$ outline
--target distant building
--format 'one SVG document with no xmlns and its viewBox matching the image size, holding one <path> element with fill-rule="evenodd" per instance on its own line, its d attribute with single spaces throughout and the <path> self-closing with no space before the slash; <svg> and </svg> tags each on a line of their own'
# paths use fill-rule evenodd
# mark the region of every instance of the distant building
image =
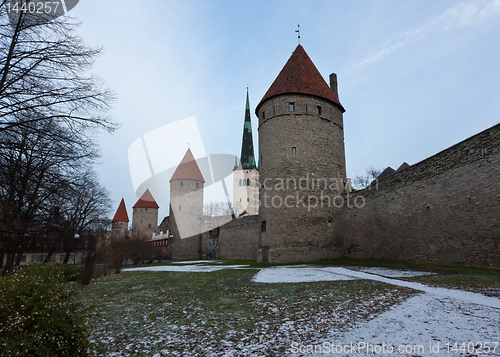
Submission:
<svg viewBox="0 0 500 357">
<path fill-rule="evenodd" d="M 118 208 L 112 220 L 112 237 L 124 237 L 128 235 L 128 228 L 129 220 L 124 199 L 122 198 Z"/>
<path fill-rule="evenodd" d="M 241 155 L 239 164 L 234 167 L 233 174 L 233 207 L 236 218 L 245 215 L 254 215 L 258 214 L 259 208 L 259 172 L 257 168 L 254 151 L 251 120 L 248 89 L 247 91 L 245 115 L 243 133 Z"/>
<path fill-rule="evenodd" d="M 158 211 L 159 207 L 152 195 L 148 188 L 133 207 L 133 213 L 132 232 L 141 232 L 145 233 L 148 237 L 152 237 L 156 233 L 158 222 Z"/>
</svg>

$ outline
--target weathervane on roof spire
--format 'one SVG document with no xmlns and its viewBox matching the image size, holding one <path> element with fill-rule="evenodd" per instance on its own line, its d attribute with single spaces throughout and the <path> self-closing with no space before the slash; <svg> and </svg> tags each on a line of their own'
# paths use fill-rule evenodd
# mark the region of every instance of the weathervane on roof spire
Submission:
<svg viewBox="0 0 500 357">
<path fill-rule="evenodd" d="M 300 24 L 298 24 L 298 29 L 294 32 L 298 33 L 298 42 L 300 46 Z"/>
</svg>

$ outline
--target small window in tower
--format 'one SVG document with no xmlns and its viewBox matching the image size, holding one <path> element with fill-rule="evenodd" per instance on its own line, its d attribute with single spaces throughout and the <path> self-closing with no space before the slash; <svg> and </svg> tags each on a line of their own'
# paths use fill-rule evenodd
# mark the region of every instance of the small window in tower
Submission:
<svg viewBox="0 0 500 357">
<path fill-rule="evenodd" d="M 294 103 L 289 103 L 289 111 L 293 112 L 294 110 Z"/>
<path fill-rule="evenodd" d="M 317 114 L 320 115 L 321 115 L 322 111 L 322 110 L 321 106 L 317 106 Z"/>
<path fill-rule="evenodd" d="M 240 197 L 240 202 L 242 202 L 242 199 Z"/>
<path fill-rule="evenodd" d="M 265 111 L 262 111 L 262 119 L 265 119 Z"/>
<path fill-rule="evenodd" d="M 261 232 L 266 232 L 266 221 L 262 221 L 261 224 Z"/>
<path fill-rule="evenodd" d="M 147 207 L 145 210 L 148 211 Z"/>
<path fill-rule="evenodd" d="M 275 106 L 273 106 L 273 115 L 277 114 L 276 113 Z"/>
<path fill-rule="evenodd" d="M 292 147 L 292 158 L 296 158 L 296 147 Z"/>
<path fill-rule="evenodd" d="M 142 225 L 142 221 L 141 219 L 141 223 Z"/>
<path fill-rule="evenodd" d="M 243 186 L 246 186 L 246 181 L 247 180 L 243 179 Z"/>
<path fill-rule="evenodd" d="M 239 186 L 242 186 L 242 181 L 240 178 L 239 182 Z"/>
<path fill-rule="evenodd" d="M 249 202 L 249 198 L 247 198 L 247 202 Z"/>
<path fill-rule="evenodd" d="M 259 165 L 261 165 L 263 161 L 263 158 L 261 154 L 260 159 Z"/>
<path fill-rule="evenodd" d="M 151 224 L 148 224 L 148 228 L 150 229 L 151 228 Z"/>
<path fill-rule="evenodd" d="M 181 211 L 181 206 L 179 206 L 179 211 Z"/>
<path fill-rule="evenodd" d="M 196 183 L 196 188 L 199 188 L 199 183 Z"/>
<path fill-rule="evenodd" d="M 180 185 L 182 188 L 183 186 L 183 182 L 181 180 Z"/>
<path fill-rule="evenodd" d="M 250 186 L 250 179 L 247 179 L 247 186 Z"/>
</svg>

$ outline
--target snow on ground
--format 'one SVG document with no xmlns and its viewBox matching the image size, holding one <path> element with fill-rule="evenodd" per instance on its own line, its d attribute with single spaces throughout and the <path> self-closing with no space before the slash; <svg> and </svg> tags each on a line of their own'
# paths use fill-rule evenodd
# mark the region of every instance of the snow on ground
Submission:
<svg viewBox="0 0 500 357">
<path fill-rule="evenodd" d="M 198 260 L 196 261 L 176 261 L 171 263 L 174 264 L 187 264 L 187 265 L 204 263 L 219 264 L 223 263 L 221 261 L 211 260 Z"/>
<path fill-rule="evenodd" d="M 371 355 L 378 355 L 419 356 L 423 357 L 432 356 L 500 356 L 500 343 L 496 346 L 494 342 L 500 342 L 500 309 L 489 307 L 449 298 L 439 297 L 429 294 L 421 294 L 392 307 L 383 313 L 373 317 L 368 321 L 361 321 L 343 330 L 332 331 L 328 337 L 320 341 L 295 341 L 300 344 L 294 349 L 289 349 L 287 356 L 299 356 L 303 354 L 291 352 L 297 351 L 301 344 L 305 345 L 322 346 L 321 350 L 317 347 L 316 353 L 305 355 L 310 356 L 322 356 L 331 354 L 332 345 L 341 345 L 342 352 L 336 355 L 356 355 L 360 356 Z M 356 349 L 356 354 L 351 348 L 351 342 Z"/>
<path fill-rule="evenodd" d="M 349 267 L 349 269 L 360 271 L 381 276 L 398 278 L 399 277 L 410 277 L 428 275 L 434 275 L 437 273 L 431 272 L 418 271 L 410 270 L 405 270 L 393 268 L 375 267 Z"/>
<path fill-rule="evenodd" d="M 394 285 L 406 287 L 425 292 L 440 297 L 450 297 L 454 299 L 496 308 L 500 309 L 500 299 L 493 297 L 488 297 L 481 294 L 464 291 L 433 287 L 421 283 L 405 281 L 397 279 L 389 278 L 341 267 L 304 267 L 295 266 L 291 267 L 277 267 L 262 269 L 251 280 L 259 283 L 289 283 L 321 281 L 349 280 L 356 279 L 366 279 L 378 281 Z"/>
<path fill-rule="evenodd" d="M 500 356 L 500 299 L 464 291 L 433 287 L 419 283 L 400 280 L 394 278 L 429 274 L 425 272 L 397 271 L 393 269 L 358 267 L 324 267 L 288 266 L 261 269 L 252 280 L 257 283 L 289 283 L 342 280 L 368 279 L 419 290 L 422 294 L 408 299 L 378 315 L 373 315 L 367 320 L 362 320 L 341 330 L 332 330 L 327 337 L 318 341 L 295 341 L 287 351 L 287 356 L 314 356 L 335 355 L 339 356 L 394 355 L 411 357 L 460 356 Z M 232 268 L 245 268 L 245 266 L 214 266 L 185 265 L 181 266 L 165 266 L 127 269 L 125 270 L 174 271 L 204 272 Z M 286 321 L 281 328 L 288 328 Z"/>
<path fill-rule="evenodd" d="M 326 281 L 349 280 L 353 280 L 357 278 L 351 277 L 345 274 L 339 274 L 329 271 L 328 268 L 316 268 L 304 266 L 287 266 L 285 267 L 280 267 L 266 268 L 259 271 L 251 280 L 258 283 L 294 283 L 305 282 Z"/>
<path fill-rule="evenodd" d="M 153 266 L 147 267 L 129 268 L 123 269 L 124 272 L 131 271 L 160 271 L 183 272 L 211 272 L 220 270 L 225 269 L 244 269 L 248 267 L 248 265 L 225 265 L 213 266 L 191 265 L 182 265 L 180 266 L 167 265 L 163 266 Z"/>
</svg>

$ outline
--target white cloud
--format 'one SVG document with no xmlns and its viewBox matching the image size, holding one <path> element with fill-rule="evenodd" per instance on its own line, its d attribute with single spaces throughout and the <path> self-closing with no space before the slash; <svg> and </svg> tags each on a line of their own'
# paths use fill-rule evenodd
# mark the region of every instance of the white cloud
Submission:
<svg viewBox="0 0 500 357">
<path fill-rule="evenodd" d="M 490 0 L 488 1 L 465 1 L 445 11 L 444 13 L 416 29 L 409 31 L 402 35 L 403 39 L 380 50 L 376 53 L 361 61 L 352 67 L 351 70 L 357 69 L 366 65 L 374 63 L 382 59 L 392 53 L 408 45 L 416 42 L 433 33 L 451 31 L 459 28 L 476 26 L 492 18 L 500 17 L 500 0 Z"/>
</svg>

